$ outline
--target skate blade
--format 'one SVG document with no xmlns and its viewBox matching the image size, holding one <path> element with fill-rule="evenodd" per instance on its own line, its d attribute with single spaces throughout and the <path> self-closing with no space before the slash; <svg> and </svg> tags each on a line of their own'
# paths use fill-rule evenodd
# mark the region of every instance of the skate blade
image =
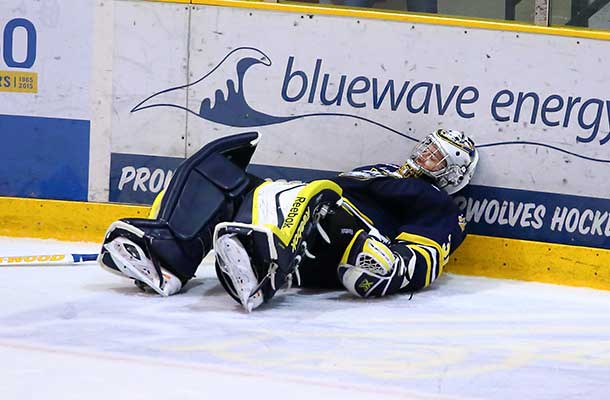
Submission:
<svg viewBox="0 0 610 400">
<path fill-rule="evenodd" d="M 156 272 L 151 260 L 146 259 L 146 266 L 137 267 L 133 264 L 134 258 L 124 249 L 123 242 L 134 244 L 130 241 L 126 240 L 118 241 L 116 240 L 105 245 L 105 246 L 116 265 L 119 269 L 121 273 L 130 278 L 138 280 L 150 287 L 161 296 L 166 297 L 170 296 L 166 291 L 160 288 L 158 282 L 156 282 L 148 275 L 139 270 L 141 268 L 145 268 L 156 273 Z M 142 260 L 138 261 L 142 264 Z"/>
</svg>

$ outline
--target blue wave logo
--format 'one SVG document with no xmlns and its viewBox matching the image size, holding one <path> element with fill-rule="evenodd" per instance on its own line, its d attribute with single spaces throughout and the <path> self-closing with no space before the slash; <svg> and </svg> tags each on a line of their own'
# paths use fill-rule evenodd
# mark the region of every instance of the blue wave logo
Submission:
<svg viewBox="0 0 610 400">
<path fill-rule="evenodd" d="M 314 117 L 335 117 L 350 118 L 363 121 L 415 142 L 420 140 L 391 127 L 370 119 L 353 114 L 324 112 L 301 114 L 289 116 L 277 116 L 256 110 L 247 102 L 245 94 L 245 81 L 246 73 L 254 66 L 270 67 L 272 63 L 271 59 L 262 51 L 253 47 L 238 47 L 230 52 L 215 66 L 207 73 L 197 80 L 189 84 L 173 87 L 153 94 L 136 105 L 131 111 L 132 113 L 156 107 L 171 107 L 184 110 L 205 120 L 227 126 L 246 128 L 258 127 L 278 124 L 298 119 Z M 541 147 L 591 161 L 605 163 L 610 163 L 610 159 L 605 159 L 590 157 L 543 143 L 528 141 L 506 141 L 502 142 L 484 143 L 476 146 L 480 149 L 498 146 L 516 145 Z M 189 105 L 186 98 L 202 98 L 199 104 Z M 224 88 L 218 88 L 216 83 L 224 80 L 226 84 Z M 184 98 L 183 104 L 176 104 L 177 97 Z M 176 93 L 185 91 L 184 95 Z"/>
<path fill-rule="evenodd" d="M 285 122 L 300 117 L 280 117 L 274 116 L 254 110 L 246 101 L 244 93 L 244 81 L 246 73 L 250 68 L 256 65 L 262 65 L 268 67 L 272 65 L 270 58 L 264 53 L 256 48 L 246 47 L 241 47 L 233 50 L 222 59 L 212 70 L 196 81 L 187 85 L 170 88 L 154 94 L 138 104 L 130 112 L 134 112 L 154 107 L 173 107 L 182 109 L 203 119 L 225 125 L 237 127 L 253 127 L 269 125 Z M 229 76 L 226 80 L 226 88 L 222 89 L 216 89 L 213 97 L 206 95 L 196 109 L 165 101 L 166 95 L 176 91 L 185 89 L 194 90 L 216 77 L 223 72 Z"/>
<path fill-rule="evenodd" d="M 231 51 L 214 68 L 199 79 L 192 83 L 163 90 L 148 97 L 133 108 L 131 113 L 155 107 L 172 107 L 184 110 L 205 120 L 233 127 L 258 127 L 282 123 L 301 118 L 326 116 L 339 117 L 346 117 L 364 121 L 390 131 L 413 141 L 419 140 L 392 128 L 372 120 L 355 115 L 343 113 L 313 113 L 288 116 L 276 116 L 261 112 L 256 110 L 247 103 L 244 92 L 245 75 L 250 68 L 256 65 L 271 66 L 273 62 L 265 53 L 258 49 L 250 47 L 240 47 Z M 167 99 L 176 97 L 170 93 L 182 90 L 197 90 L 197 86 L 203 86 L 206 81 L 214 79 L 223 69 L 227 76 L 225 89 L 215 89 L 213 97 L 205 94 L 198 108 L 192 108 L 182 105 L 173 103 Z"/>
</svg>

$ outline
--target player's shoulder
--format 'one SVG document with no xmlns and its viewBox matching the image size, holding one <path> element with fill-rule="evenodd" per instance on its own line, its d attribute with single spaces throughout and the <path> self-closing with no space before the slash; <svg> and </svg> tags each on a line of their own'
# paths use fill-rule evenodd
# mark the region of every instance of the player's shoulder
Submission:
<svg viewBox="0 0 610 400">
<path fill-rule="evenodd" d="M 379 164 L 374 164 L 357 167 L 350 171 L 342 173 L 338 176 L 354 178 L 355 179 L 366 180 L 384 177 L 401 178 L 400 174 L 398 174 L 399 166 L 394 164 L 378 163 Z"/>
</svg>

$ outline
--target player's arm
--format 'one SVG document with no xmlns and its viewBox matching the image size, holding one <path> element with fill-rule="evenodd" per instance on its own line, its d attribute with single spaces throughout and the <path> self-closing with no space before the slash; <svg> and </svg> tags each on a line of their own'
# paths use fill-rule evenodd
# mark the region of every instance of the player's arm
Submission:
<svg viewBox="0 0 610 400">
<path fill-rule="evenodd" d="M 449 249 L 448 245 L 444 246 L 426 237 L 402 233 L 390 243 L 384 243 L 376 237 L 361 230 L 355 234 L 344 254 L 338 269 L 339 278 L 344 286 L 352 293 L 361 297 L 379 297 L 403 291 L 416 291 L 429 285 L 441 275 L 443 267 L 447 263 Z"/>
<path fill-rule="evenodd" d="M 408 284 L 402 287 L 405 291 L 415 291 L 428 286 L 433 282 L 441 275 L 448 260 L 449 254 L 451 236 L 449 234 L 447 243 L 441 244 L 429 238 L 422 236 L 410 234 L 404 232 L 399 234 L 392 247 L 401 257 L 411 257 L 413 265 L 413 273 L 410 275 Z"/>
</svg>

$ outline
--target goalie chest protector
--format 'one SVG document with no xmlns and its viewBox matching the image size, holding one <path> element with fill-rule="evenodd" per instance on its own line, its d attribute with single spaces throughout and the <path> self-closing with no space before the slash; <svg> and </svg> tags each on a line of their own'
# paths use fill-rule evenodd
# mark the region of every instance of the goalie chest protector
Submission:
<svg viewBox="0 0 610 400">
<path fill-rule="evenodd" d="M 379 164 L 357 168 L 350 172 L 344 173 L 332 179 L 342 187 L 344 197 L 354 204 L 364 215 L 370 219 L 378 230 L 392 240 L 398 237 L 422 237 L 443 245 L 449 245 L 450 253 L 460 245 L 465 236 L 465 220 L 460 210 L 450 196 L 423 177 L 403 177 L 398 174 L 399 166 L 391 164 Z"/>
</svg>

